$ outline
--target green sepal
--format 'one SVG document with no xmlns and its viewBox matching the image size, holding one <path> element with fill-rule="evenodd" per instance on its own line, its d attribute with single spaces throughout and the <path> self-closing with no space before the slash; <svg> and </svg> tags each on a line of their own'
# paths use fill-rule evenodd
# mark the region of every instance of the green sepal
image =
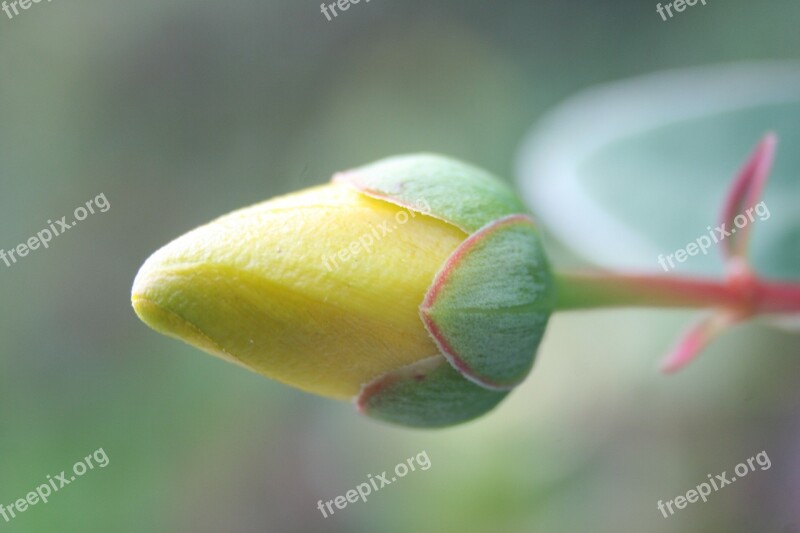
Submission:
<svg viewBox="0 0 800 533">
<path fill-rule="evenodd" d="M 536 352 L 555 304 L 555 286 L 535 225 L 526 215 L 515 215 L 493 222 L 472 235 L 455 250 L 437 275 L 420 309 L 422 319 L 439 348 L 448 361 L 467 378 L 484 387 L 500 390 L 511 389 L 524 379 L 532 367 Z"/>
<path fill-rule="evenodd" d="M 371 417 L 384 421 L 412 427 L 428 428 L 445 427 L 465 422 L 480 416 L 491 410 L 507 395 L 508 391 L 496 391 L 483 388 L 466 379 L 448 363 L 442 355 L 436 355 L 389 373 L 363 387 L 356 401 L 358 410 Z"/>
<path fill-rule="evenodd" d="M 420 154 L 388 158 L 375 163 L 335 175 L 333 181 L 350 184 L 366 195 L 387 201 L 406 208 L 422 212 L 457 226 L 470 234 L 494 220 L 513 214 L 526 213 L 525 208 L 514 192 L 497 178 L 479 168 L 440 155 Z"/>
</svg>

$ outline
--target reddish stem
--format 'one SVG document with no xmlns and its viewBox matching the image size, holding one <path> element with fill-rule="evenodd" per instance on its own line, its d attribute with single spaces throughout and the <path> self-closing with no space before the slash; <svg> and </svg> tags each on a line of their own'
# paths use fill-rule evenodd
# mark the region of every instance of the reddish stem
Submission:
<svg viewBox="0 0 800 533">
<path fill-rule="evenodd" d="M 667 372 L 676 371 L 692 361 L 711 341 L 733 325 L 761 314 L 800 314 L 800 284 L 787 282 L 771 282 L 760 279 L 753 271 L 747 258 L 749 227 L 745 226 L 744 230 L 735 238 L 721 243 L 728 277 L 723 281 L 656 275 L 630 275 L 609 273 L 561 274 L 556 276 L 558 295 L 556 309 L 561 310 L 588 309 L 602 307 L 631 307 L 709 308 L 710 312 L 688 329 L 663 362 L 662 369 Z M 745 209 L 753 209 L 760 198 L 772 168 L 777 140 L 774 134 L 768 133 L 757 146 L 735 179 L 724 205 L 721 220 L 723 224 L 733 224 Z"/>
<path fill-rule="evenodd" d="M 751 276 L 740 277 L 722 281 L 655 275 L 631 275 L 611 273 L 562 273 L 557 276 L 558 297 L 557 310 L 570 310 L 609 307 L 723 308 L 742 311 L 749 315 L 767 313 L 800 313 L 800 284 L 784 282 L 767 282 Z"/>
</svg>

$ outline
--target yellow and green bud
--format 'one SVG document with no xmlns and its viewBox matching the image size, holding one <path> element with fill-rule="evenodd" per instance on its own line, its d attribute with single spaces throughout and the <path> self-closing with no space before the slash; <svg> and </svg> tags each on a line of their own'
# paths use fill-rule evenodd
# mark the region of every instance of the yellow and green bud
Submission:
<svg viewBox="0 0 800 533">
<path fill-rule="evenodd" d="M 431 427 L 450 425 L 477 417 L 497 405 L 528 373 L 555 302 L 554 285 L 536 227 L 513 192 L 491 175 L 464 163 L 434 155 L 413 155 L 388 159 L 334 176 L 333 182 L 241 209 L 187 233 L 157 251 L 141 267 L 132 290 L 133 305 L 140 318 L 152 328 L 273 379 L 321 396 L 355 401 L 359 410 L 377 418 L 410 426 Z"/>
</svg>

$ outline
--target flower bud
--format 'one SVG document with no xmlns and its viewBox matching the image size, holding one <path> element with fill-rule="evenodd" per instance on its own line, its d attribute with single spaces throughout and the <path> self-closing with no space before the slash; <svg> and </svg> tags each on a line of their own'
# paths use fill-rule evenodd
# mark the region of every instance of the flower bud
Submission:
<svg viewBox="0 0 800 533">
<path fill-rule="evenodd" d="M 513 193 L 493 177 L 476 168 L 439 156 L 422 155 L 393 158 L 335 176 L 333 182 L 238 210 L 190 232 L 163 247 L 145 262 L 134 281 L 132 300 L 137 315 L 153 329 L 276 380 L 313 393 L 337 399 L 354 399 L 360 411 L 384 420 L 414 426 L 441 426 L 466 421 L 491 409 L 527 375 L 554 303 L 553 283 L 536 228 Z"/>
</svg>

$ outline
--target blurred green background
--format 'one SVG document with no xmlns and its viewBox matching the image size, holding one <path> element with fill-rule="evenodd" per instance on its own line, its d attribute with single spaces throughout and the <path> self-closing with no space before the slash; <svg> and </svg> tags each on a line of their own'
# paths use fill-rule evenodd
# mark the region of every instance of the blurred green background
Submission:
<svg viewBox="0 0 800 533">
<path fill-rule="evenodd" d="M 101 192 L 112 203 L 109 212 L 95 215 L 10 268 L 0 265 L 0 503 L 11 503 L 101 446 L 111 461 L 0 527 L 9 531 L 335 531 L 501 531 L 506 532 L 617 531 L 800 532 L 800 416 L 798 336 L 749 324 L 722 338 L 696 365 L 673 377 L 658 376 L 655 363 L 691 314 L 681 312 L 617 311 L 555 317 L 531 378 L 492 414 L 463 426 L 437 432 L 389 427 L 354 414 L 352 406 L 305 395 L 158 335 L 139 323 L 129 304 L 130 285 L 139 266 L 151 252 L 178 235 L 232 209 L 327 180 L 333 172 L 394 154 L 425 150 L 461 157 L 512 180 L 516 153 L 526 131 L 548 110 L 573 93 L 594 84 L 668 68 L 744 60 L 800 58 L 800 4 L 795 0 L 711 0 L 663 23 L 653 1 L 363 1 L 328 23 L 316 2 L 292 0 L 91 2 L 54 0 L 0 21 L 0 247 L 8 250 Z M 773 468 L 755 473 L 665 520 L 656 508 L 657 500 L 672 498 L 763 450 L 768 452 Z M 325 519 L 315 506 L 425 450 L 432 465 Z M 577 264 L 577 258 L 551 241 L 556 264 Z"/>
</svg>

